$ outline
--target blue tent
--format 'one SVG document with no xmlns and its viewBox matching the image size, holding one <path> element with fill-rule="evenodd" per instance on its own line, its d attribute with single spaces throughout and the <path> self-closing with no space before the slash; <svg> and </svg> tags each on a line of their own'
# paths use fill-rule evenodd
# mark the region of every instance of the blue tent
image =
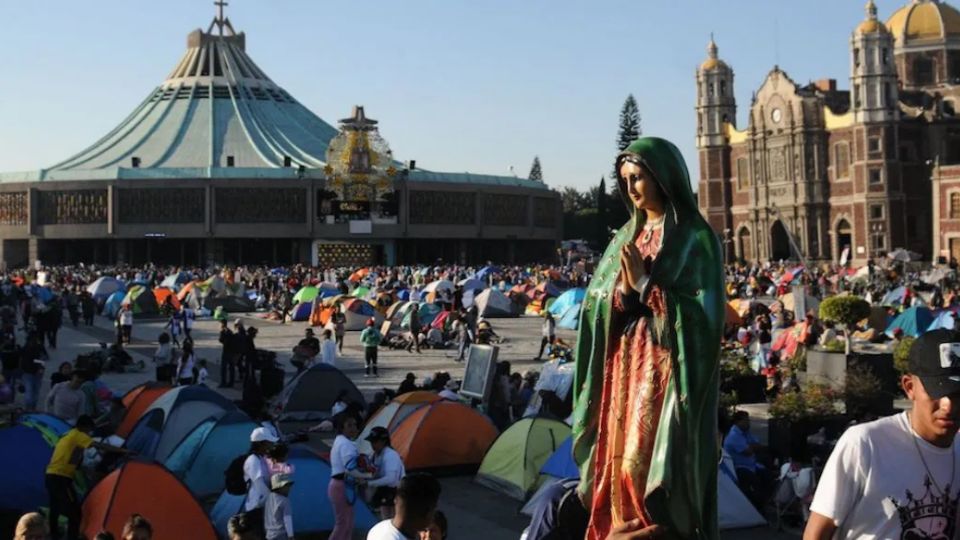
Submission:
<svg viewBox="0 0 960 540">
<path fill-rule="evenodd" d="M 164 462 L 181 442 L 200 425 L 212 418 L 216 420 L 237 409 L 235 404 L 217 392 L 202 385 L 179 386 L 160 396 L 142 415 L 130 433 L 124 446 L 143 457 Z"/>
<path fill-rule="evenodd" d="M 329 286 L 321 286 L 319 289 L 319 298 L 327 298 L 335 296 L 343 293 L 337 288 Z"/>
<path fill-rule="evenodd" d="M 493 266 L 486 266 L 477 271 L 473 278 L 486 282 L 491 274 L 499 274 L 503 272 L 499 267 Z"/>
<path fill-rule="evenodd" d="M 105 276 L 99 278 L 91 284 L 86 289 L 97 302 L 105 301 L 110 295 L 118 291 L 124 291 L 126 287 L 123 282 L 113 277 Z"/>
<path fill-rule="evenodd" d="M 572 437 L 568 437 L 553 453 L 540 470 L 540 474 L 546 474 L 558 478 L 579 478 L 579 471 L 573 459 L 572 452 Z"/>
<path fill-rule="evenodd" d="M 34 428 L 43 431 L 48 432 L 58 438 L 71 429 L 71 426 L 66 421 L 59 417 L 48 413 L 29 413 L 21 415 L 17 419 L 17 423 L 21 425 Z"/>
<path fill-rule="evenodd" d="M 572 330 L 577 330 L 578 328 L 580 311 L 582 304 L 576 304 L 565 311 L 557 320 L 556 323 L 557 328 Z"/>
<path fill-rule="evenodd" d="M 257 426 L 244 412 L 237 410 L 228 413 L 218 420 L 211 417 L 201 423 L 182 440 L 170 454 L 164 464 L 174 475 L 181 479 L 194 495 L 199 499 L 219 494 L 225 487 L 224 472 L 231 462 L 235 458 L 248 447 L 250 434 Z"/>
<path fill-rule="evenodd" d="M 45 470 L 52 456 L 55 443 L 60 438 L 54 435 L 52 443 L 41 429 L 25 425 L 16 425 L 0 429 L 0 475 L 3 479 L 3 489 L 0 489 L 0 510 L 33 511 L 48 504 L 48 497 L 45 485 Z"/>
<path fill-rule="evenodd" d="M 427 303 L 420 303 L 418 313 L 420 321 L 420 324 L 424 326 L 429 325 L 435 320 L 442 310 L 441 306 L 439 304 Z"/>
<path fill-rule="evenodd" d="M 938 313 L 932 323 L 928 326 L 927 331 L 930 331 L 938 329 L 946 329 L 950 330 L 954 329 L 956 320 L 953 311 L 945 310 Z"/>
<path fill-rule="evenodd" d="M 907 291 L 906 287 L 901 286 L 896 288 L 885 295 L 882 299 L 880 305 L 884 306 L 901 305 L 904 299 Z"/>
<path fill-rule="evenodd" d="M 396 299 L 400 301 L 408 301 L 410 297 L 410 291 L 407 289 L 401 289 L 396 292 Z"/>
<path fill-rule="evenodd" d="M 111 319 L 115 319 L 122 305 L 123 301 L 127 294 L 125 290 L 121 290 L 111 294 L 106 301 L 103 311 L 103 315 Z"/>
<path fill-rule="evenodd" d="M 295 536 L 300 537 L 332 530 L 334 525 L 334 515 L 327 491 L 330 475 L 330 465 L 306 447 L 293 446 L 287 460 L 295 469 L 293 474 L 294 484 L 290 494 Z M 245 496 L 235 496 L 224 491 L 209 514 L 210 518 L 221 537 L 226 538 L 226 529 L 229 518 L 241 511 Z M 355 526 L 362 535 L 379 521 L 358 495 L 354 504 Z M 348 499 L 353 500 L 354 494 L 348 492 Z"/>
<path fill-rule="evenodd" d="M 290 316 L 292 321 L 308 321 L 313 307 L 313 301 L 310 302 L 304 302 L 295 305 Z"/>
<path fill-rule="evenodd" d="M 926 332 L 934 321 L 934 316 L 932 311 L 925 307 L 913 307 L 904 311 L 895 317 L 888 325 L 885 333 L 892 338 L 895 329 L 900 328 L 903 332 L 905 336 L 910 336 L 917 337 Z"/>
<path fill-rule="evenodd" d="M 567 310 L 574 306 L 582 303 L 586 294 L 586 290 L 582 288 L 574 288 L 563 293 L 553 302 L 549 308 L 549 311 L 555 316 L 563 315 Z"/>
<path fill-rule="evenodd" d="M 473 291 L 482 290 L 488 287 L 485 281 L 475 278 L 470 278 L 465 280 L 458 282 L 458 286 L 459 286 L 465 291 Z"/>
</svg>

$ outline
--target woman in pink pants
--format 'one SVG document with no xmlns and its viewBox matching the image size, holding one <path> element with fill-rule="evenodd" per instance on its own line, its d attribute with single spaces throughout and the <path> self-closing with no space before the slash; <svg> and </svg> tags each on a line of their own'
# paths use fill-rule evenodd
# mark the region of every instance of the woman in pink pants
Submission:
<svg viewBox="0 0 960 540">
<path fill-rule="evenodd" d="M 331 479 L 328 486 L 328 495 L 333 508 L 335 519 L 334 528 L 328 540 L 351 540 L 354 527 L 354 509 L 352 504 L 348 501 L 346 479 L 348 475 L 357 476 L 353 472 L 347 470 L 348 465 L 355 462 L 359 452 L 353 440 L 359 435 L 358 421 L 354 416 L 342 413 L 335 416 L 333 420 L 337 434 L 332 447 L 330 456 L 331 470 Z"/>
</svg>

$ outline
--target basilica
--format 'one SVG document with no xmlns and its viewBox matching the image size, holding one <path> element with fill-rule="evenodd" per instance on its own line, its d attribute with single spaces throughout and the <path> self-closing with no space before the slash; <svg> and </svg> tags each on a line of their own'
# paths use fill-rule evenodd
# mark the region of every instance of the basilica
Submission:
<svg viewBox="0 0 960 540">
<path fill-rule="evenodd" d="M 960 11 L 942 0 L 912 0 L 882 21 L 873 0 L 868 0 L 865 18 L 855 25 L 849 40 L 850 78 L 847 90 L 830 79 L 801 84 L 776 65 L 753 94 L 745 127 L 737 125 L 733 67 L 720 57 L 717 44 L 711 39 L 706 60 L 697 68 L 697 142 L 700 169 L 698 206 L 723 242 L 728 260 L 787 260 L 861 263 L 901 247 L 917 253 L 925 260 L 960 259 L 960 54 Z"/>
</svg>

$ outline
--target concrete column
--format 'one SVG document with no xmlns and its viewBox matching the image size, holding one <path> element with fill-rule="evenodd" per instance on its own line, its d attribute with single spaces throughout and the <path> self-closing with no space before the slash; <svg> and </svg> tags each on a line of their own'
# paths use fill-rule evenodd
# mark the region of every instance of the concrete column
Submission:
<svg viewBox="0 0 960 540">
<path fill-rule="evenodd" d="M 39 196 L 36 188 L 30 188 L 27 192 L 28 218 L 28 235 L 34 236 L 33 235 L 37 234 L 37 227 L 39 224 Z"/>
<path fill-rule="evenodd" d="M 31 266 L 35 265 L 38 260 L 40 260 L 40 241 L 37 237 L 32 237 L 28 239 L 28 261 Z"/>
<path fill-rule="evenodd" d="M 205 225 L 204 232 L 208 235 L 212 235 L 213 231 L 213 225 L 214 207 L 215 203 L 214 198 L 214 191 L 211 185 L 209 184 L 205 186 Z"/>
<path fill-rule="evenodd" d="M 128 253 L 128 246 L 126 240 L 121 239 L 116 241 L 115 261 L 119 264 L 127 262 L 129 256 Z"/>
<path fill-rule="evenodd" d="M 118 217 L 118 197 L 116 185 L 109 185 L 107 191 L 107 234 L 112 235 L 116 234 Z"/>
</svg>

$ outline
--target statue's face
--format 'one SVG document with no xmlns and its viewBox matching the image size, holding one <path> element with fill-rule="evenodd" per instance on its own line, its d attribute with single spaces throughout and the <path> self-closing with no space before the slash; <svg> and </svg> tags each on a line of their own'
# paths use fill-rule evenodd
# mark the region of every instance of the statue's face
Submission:
<svg viewBox="0 0 960 540">
<path fill-rule="evenodd" d="M 664 201 L 655 179 L 650 176 L 644 168 L 637 164 L 626 161 L 620 167 L 620 175 L 625 181 L 629 198 L 638 210 L 650 210 L 659 213 L 663 212 Z"/>
</svg>

